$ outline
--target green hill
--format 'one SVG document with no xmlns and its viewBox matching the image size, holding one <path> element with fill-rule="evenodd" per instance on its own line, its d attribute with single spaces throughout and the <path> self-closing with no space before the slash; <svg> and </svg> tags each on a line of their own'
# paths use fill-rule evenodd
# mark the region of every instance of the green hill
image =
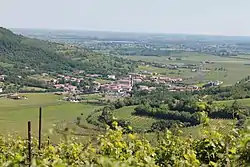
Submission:
<svg viewBox="0 0 250 167">
<path fill-rule="evenodd" d="M 16 77 L 18 75 L 25 76 L 33 74 L 38 74 L 44 72 L 52 72 L 61 73 L 68 72 L 76 70 L 83 70 L 87 73 L 97 73 L 106 75 L 111 73 L 114 74 L 124 74 L 134 70 L 133 63 L 127 60 L 120 58 L 101 55 L 94 52 L 89 51 L 86 49 L 68 45 L 49 42 L 30 38 L 15 34 L 9 30 L 4 28 L 0 28 L 0 73 L 5 74 Z"/>
<path fill-rule="evenodd" d="M 10 31 L 4 28 L 0 28 L 0 61 L 5 64 L 9 64 L 8 68 L 12 67 L 11 71 L 18 69 L 19 73 L 23 71 L 21 70 L 26 68 L 24 67 L 28 67 L 38 72 L 50 71 L 71 70 L 78 66 L 80 67 L 78 63 L 68 59 L 63 56 L 58 54 L 54 51 L 55 45 L 51 43 L 43 41 L 32 39 L 27 38 L 19 35 L 16 35 Z"/>
</svg>

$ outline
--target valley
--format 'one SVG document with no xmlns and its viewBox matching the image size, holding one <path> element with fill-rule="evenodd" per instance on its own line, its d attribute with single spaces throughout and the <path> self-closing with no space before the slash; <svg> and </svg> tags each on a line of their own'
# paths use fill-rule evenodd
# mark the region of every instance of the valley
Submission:
<svg viewBox="0 0 250 167">
<path fill-rule="evenodd" d="M 250 60 L 246 59 L 246 55 L 240 55 L 220 56 L 209 53 L 181 50 L 167 51 L 165 55 L 157 52 L 153 56 L 149 50 L 149 55 L 126 55 L 109 56 L 105 55 L 106 50 L 110 52 L 114 49 L 120 51 L 124 46 L 130 49 L 147 46 L 147 44 L 135 45 L 129 41 L 119 44 L 120 48 L 117 48 L 117 43 L 110 43 L 107 48 L 107 41 L 98 45 L 105 46 L 101 51 L 91 48 L 83 43 L 78 47 L 74 41 L 66 44 L 64 40 L 59 39 L 62 43 L 49 42 L 17 36 L 8 30 L 2 28 L 2 42 L 10 42 L 11 45 L 16 45 L 14 41 L 15 38 L 22 41 L 21 43 L 27 47 L 36 47 L 49 53 L 54 54 L 64 62 L 65 67 L 56 59 L 49 57 L 52 69 L 42 66 L 33 66 L 34 63 L 28 61 L 27 64 L 19 64 L 19 60 L 9 57 L 7 62 L 0 56 L 3 64 L 2 67 L 9 68 L 10 72 L 2 71 L 2 82 L 1 84 L 3 97 L 0 102 L 3 106 L 3 112 L 7 111 L 5 116 L 3 115 L 2 124 L 8 119 L 8 111 L 13 114 L 22 113 L 18 110 L 27 110 L 27 117 L 24 113 L 20 120 L 24 126 L 29 119 L 34 120 L 35 111 L 29 116 L 30 110 L 38 110 L 39 105 L 46 106 L 43 110 L 50 110 L 56 115 L 53 115 L 55 121 L 49 118 L 52 122 L 48 121 L 44 127 L 46 133 L 55 122 L 69 121 L 71 125 L 79 116 L 80 108 L 84 111 L 85 106 L 94 107 L 85 112 L 83 120 L 90 118 L 95 108 L 107 105 L 112 101 L 129 98 L 135 94 L 145 91 L 152 92 L 166 86 L 166 91 L 175 92 L 177 95 L 186 91 L 191 92 L 196 91 L 201 92 L 219 87 L 227 87 L 232 86 L 240 81 L 248 75 L 248 64 Z M 130 122 L 135 129 L 141 128 L 150 129 L 153 123 L 157 123 L 157 119 L 141 116 L 132 115 L 136 106 L 129 106 L 120 109 L 113 113 L 115 117 Z M 7 102 L 11 103 L 12 100 L 8 101 L 9 97 L 16 96 L 21 98 L 27 94 L 35 99 L 45 97 L 48 101 L 51 97 L 50 104 L 42 100 L 38 104 L 34 101 L 26 100 L 17 100 L 16 104 L 20 103 L 20 107 L 11 107 L 5 104 Z M 6 126 L 15 129 L 19 121 L 17 119 L 16 124 L 11 121 Z M 68 118 L 66 111 L 68 108 L 72 108 L 73 115 Z M 155 48 L 163 47 L 162 42 L 156 43 Z M 61 109 L 66 116 L 61 115 L 56 118 Z M 36 37 L 42 39 L 46 32 L 43 33 Z M 93 115 L 98 119 L 101 113 Z M 5 66 L 6 63 L 12 64 L 14 66 Z M 91 43 L 92 39 L 84 38 Z M 10 113 L 9 117 L 16 118 L 20 117 L 13 117 Z M 28 36 L 34 37 L 31 33 Z M 215 102 L 221 99 L 216 98 Z M 4 45 L 6 50 L 8 45 Z M 26 66 L 23 68 L 19 65 Z M 82 39 L 80 35 L 78 39 Z M 56 63 L 60 63 L 59 67 Z M 236 98 L 231 98 L 240 101 Z"/>
<path fill-rule="evenodd" d="M 160 40 L 153 36 L 151 40 L 144 36 L 121 41 L 121 37 L 117 37 L 118 42 L 112 38 L 104 37 L 100 40 L 93 37 L 82 37 L 80 33 L 70 37 L 70 41 L 65 41 L 69 35 L 59 35 L 55 41 L 56 32 L 53 38 L 49 36 L 44 31 L 37 36 L 31 32 L 27 33 L 19 32 L 26 36 L 18 35 L 4 28 L 0 28 L 0 116 L 0 132 L 5 138 L 9 136 L 27 138 L 27 122 L 32 121 L 32 136 L 38 136 L 38 113 L 40 106 L 42 110 L 42 143 L 48 143 L 48 137 L 50 142 L 61 148 L 60 141 L 67 141 L 71 138 L 77 138 L 75 144 L 87 144 L 90 139 L 94 146 L 101 144 L 96 142 L 102 137 L 102 142 L 109 142 L 113 140 L 135 141 L 139 139 L 150 143 L 153 147 L 161 142 L 161 136 L 165 141 L 164 134 L 179 142 L 185 142 L 190 139 L 191 143 L 200 142 L 210 132 L 209 140 L 225 140 L 235 129 L 244 134 L 250 123 L 250 80 L 249 69 L 250 60 L 248 50 L 243 51 L 240 46 L 235 51 L 230 44 L 225 49 L 221 41 L 216 41 L 220 44 L 216 47 L 208 48 L 214 41 L 207 42 L 196 45 L 194 38 L 189 44 L 185 41 L 174 42 L 164 37 Z M 111 146 L 112 149 L 123 147 L 118 141 L 118 146 Z M 123 135 L 130 139 L 124 140 Z M 193 150 L 197 147 L 188 146 Z M 158 144 L 157 149 L 162 146 Z"/>
</svg>

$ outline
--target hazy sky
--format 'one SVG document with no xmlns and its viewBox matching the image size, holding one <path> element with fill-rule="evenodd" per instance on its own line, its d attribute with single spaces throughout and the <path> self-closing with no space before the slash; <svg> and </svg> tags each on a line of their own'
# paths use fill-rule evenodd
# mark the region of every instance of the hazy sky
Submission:
<svg viewBox="0 0 250 167">
<path fill-rule="evenodd" d="M 0 0 L 0 26 L 11 28 L 42 28 L 65 29 L 82 29 L 107 30 L 145 32 L 183 33 L 206 34 L 235 35 L 250 35 L 250 6 L 250 0 Z"/>
</svg>

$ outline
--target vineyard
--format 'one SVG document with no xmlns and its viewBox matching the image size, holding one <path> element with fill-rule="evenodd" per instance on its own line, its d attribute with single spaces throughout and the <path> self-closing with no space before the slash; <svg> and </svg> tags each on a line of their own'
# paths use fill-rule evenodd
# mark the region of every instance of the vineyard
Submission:
<svg viewBox="0 0 250 167">
<path fill-rule="evenodd" d="M 236 120 L 224 119 L 211 119 L 210 122 L 210 127 L 213 128 L 218 128 L 219 132 L 224 134 L 228 133 L 235 124 L 237 122 Z M 195 138 L 200 138 L 202 135 L 203 126 L 202 125 L 198 125 L 196 126 L 192 126 L 183 128 L 183 136 L 187 136 L 190 135 Z"/>
<path fill-rule="evenodd" d="M 107 129 L 105 134 L 94 137 L 88 142 L 80 142 L 75 138 L 69 138 L 65 137 L 60 143 L 55 145 L 49 142 L 43 142 L 39 150 L 39 143 L 36 139 L 29 136 L 30 141 L 20 138 L 0 138 L 0 165 L 4 167 L 17 166 L 39 166 L 43 167 L 47 166 L 60 167 L 73 166 L 71 167 L 86 166 L 135 166 L 155 167 L 166 166 L 185 166 L 189 167 L 208 166 L 250 166 L 250 128 L 241 129 L 236 129 L 232 128 L 227 134 L 223 134 L 218 131 L 219 127 L 212 129 L 209 125 L 208 119 L 203 123 L 202 134 L 202 138 L 198 139 L 191 138 L 183 138 L 179 136 L 183 133 L 179 130 L 173 132 L 167 131 L 163 133 L 159 133 L 153 146 L 148 140 L 134 133 L 124 133 L 123 129 L 117 126 L 117 122 L 113 122 L 112 129 Z"/>
</svg>

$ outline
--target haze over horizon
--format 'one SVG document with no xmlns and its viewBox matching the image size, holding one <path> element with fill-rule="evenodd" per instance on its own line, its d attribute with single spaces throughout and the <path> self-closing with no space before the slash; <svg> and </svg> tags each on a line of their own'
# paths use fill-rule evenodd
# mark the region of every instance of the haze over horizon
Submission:
<svg viewBox="0 0 250 167">
<path fill-rule="evenodd" d="M 150 0 L 146 1 L 140 0 L 135 1 L 131 0 L 122 1 L 112 0 L 108 0 L 104 1 L 100 0 L 79 0 L 63 1 L 55 0 L 51 1 L 47 0 L 40 1 L 24 0 L 9 0 L 1 3 L 0 10 L 0 26 L 8 28 L 53 29 L 91 30 L 129 32 L 139 32 L 177 34 L 190 34 L 213 35 L 240 36 L 250 36 L 250 22 L 245 19 L 250 13 L 247 6 L 250 6 L 250 1 L 244 0 L 235 1 L 233 0 L 221 0 L 219 1 L 213 0 L 206 1 L 194 0 L 185 1 L 181 0 L 170 1 L 172 0 Z"/>
</svg>

